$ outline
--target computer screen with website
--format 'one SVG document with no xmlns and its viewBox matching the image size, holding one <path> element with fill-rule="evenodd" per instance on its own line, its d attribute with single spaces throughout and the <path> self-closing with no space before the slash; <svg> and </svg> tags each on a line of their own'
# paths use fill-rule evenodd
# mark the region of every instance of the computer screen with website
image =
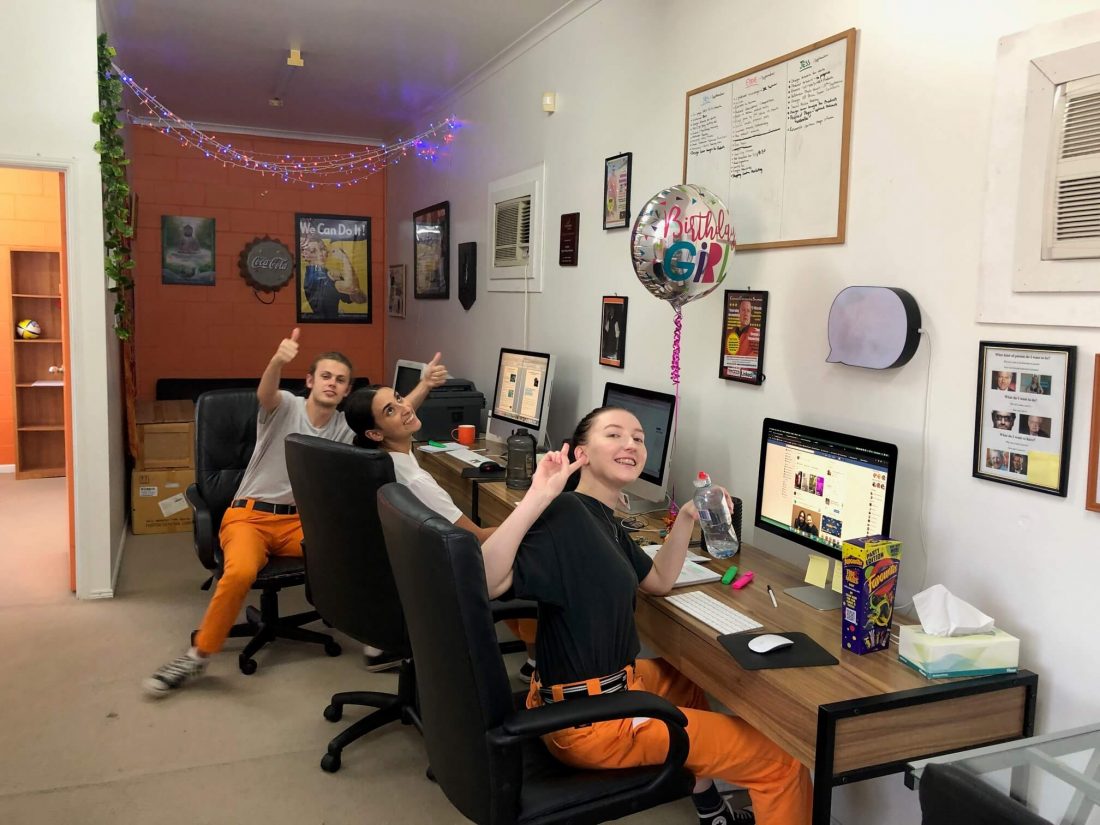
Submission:
<svg viewBox="0 0 1100 825">
<path fill-rule="evenodd" d="M 545 431 L 549 394 L 552 381 L 551 354 L 514 349 L 502 348 L 499 356 L 496 381 L 490 418 L 528 429 L 540 440 Z M 508 437 L 506 432 L 501 434 L 502 439 Z"/>
<path fill-rule="evenodd" d="M 755 525 L 765 530 L 837 559 L 841 559 L 841 545 L 845 539 L 889 533 L 898 448 L 891 444 L 772 419 L 763 422 Z"/>
</svg>

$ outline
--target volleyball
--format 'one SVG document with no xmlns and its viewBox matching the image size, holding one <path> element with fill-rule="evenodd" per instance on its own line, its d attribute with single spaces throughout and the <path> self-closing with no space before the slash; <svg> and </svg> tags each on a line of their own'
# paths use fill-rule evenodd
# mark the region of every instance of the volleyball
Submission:
<svg viewBox="0 0 1100 825">
<path fill-rule="evenodd" d="M 38 338 L 41 334 L 41 329 L 38 322 L 30 319 L 20 320 L 16 327 L 16 336 L 21 339 L 28 340 Z"/>
</svg>

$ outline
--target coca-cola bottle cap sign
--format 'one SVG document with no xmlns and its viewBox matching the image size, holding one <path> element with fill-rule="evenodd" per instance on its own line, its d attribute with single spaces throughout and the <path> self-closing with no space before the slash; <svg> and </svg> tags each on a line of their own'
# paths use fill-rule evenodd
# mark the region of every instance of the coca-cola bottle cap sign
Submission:
<svg viewBox="0 0 1100 825">
<path fill-rule="evenodd" d="M 294 260 L 289 249 L 280 242 L 267 236 L 256 239 L 245 247 L 240 258 L 241 275 L 254 289 L 271 292 L 276 291 L 287 284 L 294 275 Z"/>
</svg>

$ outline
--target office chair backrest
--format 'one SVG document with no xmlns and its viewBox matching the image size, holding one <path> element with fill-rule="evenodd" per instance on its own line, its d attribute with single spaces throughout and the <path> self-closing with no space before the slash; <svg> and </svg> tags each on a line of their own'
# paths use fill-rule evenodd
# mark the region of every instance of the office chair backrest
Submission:
<svg viewBox="0 0 1100 825">
<path fill-rule="evenodd" d="M 514 710 L 507 673 L 498 648 L 487 590 L 481 550 L 474 536 L 427 509 L 404 485 L 390 484 L 380 490 L 378 507 L 389 556 L 404 609 L 416 667 L 424 738 L 435 779 L 453 805 L 473 822 L 516 821 L 522 772 L 522 751 L 490 748 L 485 735 Z"/>
<path fill-rule="evenodd" d="M 324 620 L 361 642 L 395 653 L 409 651 L 404 618 L 386 549 L 377 509 L 377 489 L 395 480 L 392 460 L 386 451 L 360 448 L 306 435 L 290 435 L 286 441 L 287 468 L 304 530 L 304 557 L 309 598 Z"/>
<path fill-rule="evenodd" d="M 195 484 L 210 509 L 215 537 L 223 515 L 238 488 L 255 446 L 257 417 L 259 406 L 254 390 L 228 389 L 207 392 L 198 397 L 195 415 Z M 213 569 L 217 562 L 211 557 L 201 559 L 208 569 Z"/>
<path fill-rule="evenodd" d="M 922 815 L 922 825 L 956 825 L 961 822 L 970 825 L 1051 825 L 1050 821 L 1034 813 L 1008 795 L 988 784 L 972 772 L 952 764 L 928 763 L 922 772 L 919 788 L 919 796 Z"/>
</svg>

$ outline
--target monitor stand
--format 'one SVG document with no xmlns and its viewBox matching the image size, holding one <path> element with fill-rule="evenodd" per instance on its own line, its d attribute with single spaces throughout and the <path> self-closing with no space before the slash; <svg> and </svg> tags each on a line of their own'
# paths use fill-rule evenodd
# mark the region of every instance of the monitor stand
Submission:
<svg viewBox="0 0 1100 825">
<path fill-rule="evenodd" d="M 786 588 L 784 593 L 818 610 L 824 611 L 838 609 L 842 606 L 842 595 L 830 589 L 826 589 L 811 585 Z"/>
<path fill-rule="evenodd" d="M 664 501 L 653 501 L 645 499 L 637 495 L 623 491 L 620 494 L 618 510 L 632 515 L 636 515 L 657 510 L 663 510 L 667 508 L 667 503 Z"/>
</svg>

